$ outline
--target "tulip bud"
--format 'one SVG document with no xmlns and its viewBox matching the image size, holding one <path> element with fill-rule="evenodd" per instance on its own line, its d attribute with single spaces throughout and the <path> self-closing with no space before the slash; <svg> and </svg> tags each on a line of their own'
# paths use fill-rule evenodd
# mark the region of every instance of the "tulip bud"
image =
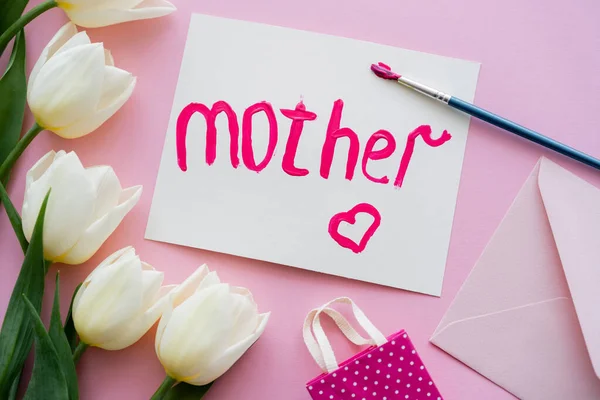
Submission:
<svg viewBox="0 0 600 400">
<path fill-rule="evenodd" d="M 137 342 L 154 324 L 168 305 L 168 299 L 166 295 L 172 287 L 161 287 L 164 274 L 156 270 L 151 266 L 141 261 L 131 246 L 113 253 L 97 267 L 84 281 L 73 302 L 73 319 L 76 330 L 83 343 L 108 350 L 120 350 Z"/>
<path fill-rule="evenodd" d="M 125 216 L 139 200 L 142 190 L 140 185 L 123 190 L 113 169 L 108 166 L 97 166 L 84 168 L 74 152 L 67 153 L 50 151 L 35 164 L 27 173 L 22 215 L 23 230 L 26 238 L 30 240 L 40 208 L 46 194 L 52 189 L 46 211 L 43 238 L 44 256 L 47 260 L 69 264 L 79 264 L 85 262 L 94 254 L 117 227 Z"/>
<path fill-rule="evenodd" d="M 51 131 L 64 138 L 75 138 L 83 136 L 95 130 L 121 108 L 131 95 L 135 86 L 136 80 L 130 73 L 114 66 L 114 61 L 109 52 L 105 51 L 101 43 L 92 43 L 85 32 L 78 32 L 73 23 L 67 23 L 57 33 L 42 52 L 31 73 L 28 84 L 27 95 L 28 103 L 37 123 L 43 128 Z"/>
<path fill-rule="evenodd" d="M 246 289 L 234 287 L 221 283 L 215 272 L 209 272 L 207 266 L 202 266 L 170 294 L 172 308 L 168 307 L 161 318 L 156 336 L 155 347 L 157 355 L 167 374 L 177 381 L 199 386 L 207 384 L 215 380 L 227 371 L 248 349 L 262 334 L 266 326 L 270 313 L 260 314 L 250 292 Z"/>
<path fill-rule="evenodd" d="M 155 18 L 170 14 L 176 10 L 175 6 L 166 0 L 122 0 L 118 1 L 102 0 L 69 0 L 67 1 L 59 1 L 58 6 L 63 9 L 71 21 L 80 26 L 90 28 L 101 27 L 130 21 Z"/>
</svg>

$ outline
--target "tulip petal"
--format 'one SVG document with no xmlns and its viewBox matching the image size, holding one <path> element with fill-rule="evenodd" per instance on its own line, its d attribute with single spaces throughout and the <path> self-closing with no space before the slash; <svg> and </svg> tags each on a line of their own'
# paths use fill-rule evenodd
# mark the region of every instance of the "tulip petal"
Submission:
<svg viewBox="0 0 600 400">
<path fill-rule="evenodd" d="M 157 311 L 151 315 L 145 313 L 139 316 L 118 331 L 111 332 L 111 339 L 101 343 L 96 346 L 105 350 L 109 350 L 113 351 L 117 350 L 121 350 L 132 345 L 138 341 L 152 326 L 157 321 L 161 314 Z"/>
<path fill-rule="evenodd" d="M 169 285 L 161 286 L 161 287 L 158 293 L 157 298 L 159 298 L 159 299 L 163 297 L 167 298 L 171 293 L 178 285 L 174 284 Z"/>
<path fill-rule="evenodd" d="M 133 8 L 126 9 L 116 4 L 110 8 L 101 8 L 102 6 L 91 8 L 75 7 L 71 10 L 67 9 L 65 11 L 71 20 L 80 26 L 88 28 L 93 28 L 111 25 L 129 21 L 155 18 L 167 15 L 175 11 L 175 6 L 166 0 L 143 0 Z"/>
<path fill-rule="evenodd" d="M 176 285 L 170 285 L 161 287 L 155 303 L 142 314 L 122 329 L 114 334 L 114 340 L 103 343 L 101 347 L 106 350 L 120 350 L 129 346 L 135 343 L 150 329 L 167 309 L 171 309 L 169 293 Z"/>
<path fill-rule="evenodd" d="M 39 160 L 34 165 L 26 174 L 26 187 L 25 192 L 27 193 L 33 183 L 43 178 L 45 182 L 39 182 L 43 188 L 49 189 L 47 183 L 49 176 L 46 172 L 50 169 L 57 155 L 54 151 L 50 151 Z M 30 240 L 37 217 L 43 198 L 36 196 L 35 199 L 30 195 L 25 197 L 22 210 L 22 219 L 23 231 L 26 238 Z M 59 154 L 64 155 L 64 151 L 60 151 Z M 40 190 L 40 196 L 43 190 Z"/>
<path fill-rule="evenodd" d="M 75 325 L 80 336 L 85 343 L 108 350 L 120 350 L 133 344 L 146 333 L 170 304 L 168 294 L 176 285 L 161 287 L 163 273 L 155 270 L 152 266 L 141 261 L 132 247 L 126 247 L 107 257 L 85 280 L 74 300 L 73 311 Z M 147 298 L 151 298 L 149 304 L 144 304 Z"/>
<path fill-rule="evenodd" d="M 147 318 L 143 315 L 136 318 L 120 329 L 111 331 L 109 335 L 106 336 L 106 340 L 95 344 L 96 347 L 111 351 L 122 350 L 136 343 L 151 327 L 160 315 L 160 313 L 152 323 L 146 322 Z"/>
<path fill-rule="evenodd" d="M 236 343 L 255 331 L 258 323 L 258 313 L 257 306 L 252 299 L 240 294 L 230 293 L 230 295 L 235 301 L 235 306 L 230 311 L 230 316 L 235 322 L 235 328 L 229 335 L 230 338 L 229 343 Z"/>
<path fill-rule="evenodd" d="M 186 377 L 196 375 L 199 365 L 199 360 L 203 360 L 200 365 L 205 365 L 220 356 L 230 343 L 226 339 L 236 327 L 233 319 L 229 317 L 228 312 L 234 305 L 234 301 L 229 295 L 229 286 L 225 284 L 219 284 L 196 293 L 174 309 L 169 322 L 162 335 L 160 346 L 162 364 L 172 377 L 180 381 L 184 381 Z"/>
<path fill-rule="evenodd" d="M 162 363 L 161 354 L 161 343 L 166 327 L 170 321 L 173 311 L 173 305 L 175 297 L 173 291 L 167 296 L 167 300 L 160 319 L 155 338 L 155 351 L 159 359 Z"/>
<path fill-rule="evenodd" d="M 252 303 L 256 306 L 253 296 L 249 289 L 241 287 L 232 287 L 230 292 L 235 293 L 241 295 L 245 297 Z"/>
<path fill-rule="evenodd" d="M 108 66 L 115 66 L 114 59 L 110 50 L 106 49 L 105 50 L 105 65 Z"/>
<path fill-rule="evenodd" d="M 209 273 L 207 265 L 203 264 L 183 282 L 174 289 L 172 294 L 173 298 L 173 307 L 176 307 L 188 298 L 195 292 L 197 287 L 198 287 Z"/>
<path fill-rule="evenodd" d="M 88 276 L 85 280 L 83 284 L 88 283 L 93 279 L 94 279 L 95 275 L 109 266 L 117 262 L 133 262 L 137 257 L 135 250 L 132 246 L 128 246 L 124 248 L 117 251 L 109 256 L 96 267 Z"/>
<path fill-rule="evenodd" d="M 85 170 L 75 153 L 71 152 L 61 157 L 57 156 L 47 172 L 38 180 L 31 183 L 25 195 L 22 212 L 26 221 L 38 215 L 41 202 L 50 187 L 52 189 L 47 208 L 44 227 L 44 252 L 46 259 L 56 261 L 75 244 L 85 229 L 91 222 L 95 194 L 92 185 L 85 175 Z"/>
<path fill-rule="evenodd" d="M 148 308 L 147 312 L 152 313 L 156 312 L 156 310 L 160 310 L 159 316 L 166 310 L 167 303 L 172 302 L 171 295 L 172 291 L 178 286 L 176 285 L 166 285 L 160 287 L 157 294 L 153 305 Z"/>
<path fill-rule="evenodd" d="M 150 265 L 142 262 L 142 287 L 143 289 L 142 306 L 143 309 L 147 309 L 151 307 L 156 300 L 164 278 L 164 273 L 153 269 L 151 270 L 146 270 L 146 266 Z"/>
<path fill-rule="evenodd" d="M 53 149 L 47 153 L 34 164 L 26 174 L 26 189 L 35 181 L 41 178 L 42 175 L 46 172 L 53 162 L 57 155 L 57 154 Z M 63 155 L 67 153 L 63 150 L 58 151 Z"/>
<path fill-rule="evenodd" d="M 98 106 L 98 110 L 101 111 L 112 106 L 116 99 L 120 98 L 123 93 L 127 92 L 129 87 L 134 83 L 135 79 L 131 73 L 113 66 L 106 66 L 105 71 L 102 95 L 101 96 Z"/>
<path fill-rule="evenodd" d="M 104 50 L 102 44 L 91 44 L 78 46 L 55 55 L 43 65 L 31 87 L 28 96 L 29 106 L 38 123 L 45 128 L 52 131 L 59 130 L 71 124 L 92 114 L 100 98 L 104 74 Z"/>
<path fill-rule="evenodd" d="M 94 112 L 89 114 L 87 117 L 79 120 L 70 125 L 54 130 L 55 133 L 64 138 L 68 139 L 81 137 L 95 130 L 119 110 L 130 97 L 136 85 L 136 78 L 127 72 L 108 65 L 105 69 L 105 82 L 99 102 L 95 107 Z"/>
<path fill-rule="evenodd" d="M 94 213 L 94 220 L 98 220 L 118 205 L 122 190 L 119 180 L 111 166 L 95 166 L 86 169 L 86 173 L 91 181 L 94 185 L 96 193 L 96 197 Z"/>
<path fill-rule="evenodd" d="M 123 326 L 129 325 L 141 311 L 142 295 L 141 276 L 142 272 L 141 263 L 138 257 L 133 260 L 119 260 L 98 272 L 89 283 L 77 306 L 74 310 L 73 316 L 76 329 L 82 340 L 89 345 L 103 347 L 103 343 L 114 340 Z"/>
<path fill-rule="evenodd" d="M 76 295 L 73 301 L 73 309 L 77 308 L 82 297 L 86 291 L 89 284 L 94 277 L 107 267 L 113 264 L 116 260 L 123 259 L 132 259 L 136 257 L 135 251 L 132 246 L 128 246 L 122 249 L 121 249 L 110 255 L 97 266 L 88 276 L 84 281 L 81 286 Z"/>
<path fill-rule="evenodd" d="M 29 77 L 28 86 L 28 94 L 35 81 L 36 78 L 40 70 L 47 60 L 53 56 L 58 49 L 62 46 L 73 36 L 77 33 L 77 28 L 72 22 L 68 22 L 59 29 L 59 30 L 46 46 L 43 50 L 32 70 Z"/>
<path fill-rule="evenodd" d="M 196 290 L 196 292 L 221 283 L 221 282 L 216 272 L 217 271 L 211 271 L 204 277 L 198 286 Z"/>
<path fill-rule="evenodd" d="M 91 44 L 91 40 L 85 31 L 82 31 L 77 33 L 70 38 L 59 48 L 54 52 L 53 56 L 59 55 L 69 50 L 83 45 L 87 45 Z"/>
<path fill-rule="evenodd" d="M 184 381 L 187 383 L 198 386 L 205 385 L 215 380 L 229 370 L 258 339 L 261 336 L 265 329 L 271 313 L 260 314 L 258 320 L 258 325 L 255 331 L 250 335 L 244 338 L 237 343 L 226 350 L 221 357 L 215 360 L 202 371 L 194 376 Z"/>
<path fill-rule="evenodd" d="M 67 264 L 79 264 L 88 260 L 100 247 L 118 226 L 128 212 L 133 208 L 140 198 L 142 191 L 142 186 L 135 186 L 124 190 L 121 194 L 119 204 L 102 217 L 91 224 L 83 233 L 80 237 L 79 241 L 62 257 L 60 261 Z"/>
<path fill-rule="evenodd" d="M 93 276 L 87 278 L 84 282 L 87 286 L 75 308 L 79 311 L 86 310 L 86 319 L 102 318 L 102 314 L 112 314 L 115 310 L 123 312 L 119 307 L 120 303 L 126 303 L 125 305 L 137 304 L 136 309 L 140 308 L 143 290 L 141 285 L 142 275 L 141 261 L 135 254 L 132 258 L 126 257 L 120 257 L 110 264 L 106 264 L 100 269 L 94 270 Z M 132 247 L 124 253 L 131 253 L 136 254 Z"/>
</svg>

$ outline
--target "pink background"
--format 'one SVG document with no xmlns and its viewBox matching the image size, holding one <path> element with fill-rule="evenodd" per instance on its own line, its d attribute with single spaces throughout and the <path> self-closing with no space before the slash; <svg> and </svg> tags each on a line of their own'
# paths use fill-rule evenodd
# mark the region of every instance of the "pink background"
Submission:
<svg viewBox="0 0 600 400">
<path fill-rule="evenodd" d="M 91 31 L 91 37 L 112 50 L 117 65 L 140 77 L 132 98 L 117 115 L 96 132 L 84 138 L 68 142 L 44 131 L 24 154 L 11 178 L 10 195 L 19 209 L 22 203 L 25 171 L 49 149 L 76 150 L 86 165 L 111 164 L 125 186 L 144 184 L 144 192 L 139 204 L 90 262 L 78 267 L 57 266 L 62 270 L 64 312 L 74 287 L 107 255 L 126 245 L 133 245 L 144 260 L 165 271 L 166 283 L 178 283 L 204 262 L 219 273 L 224 281 L 251 288 L 262 311 L 272 311 L 272 318 L 263 337 L 231 371 L 218 381 L 206 398 L 210 400 L 309 399 L 304 384 L 320 372 L 305 348 L 300 332 L 304 316 L 312 308 L 340 295 L 350 296 L 360 304 L 375 323 L 386 335 L 406 328 L 445 399 L 509 399 L 513 397 L 427 342 L 518 190 L 540 156 L 545 155 L 600 186 L 600 174 L 477 121 L 471 123 L 442 298 L 437 298 L 230 256 L 147 241 L 143 237 L 191 12 L 198 12 L 333 34 L 482 62 L 476 103 L 600 158 L 600 76 L 600 26 L 597 22 L 600 5 L 596 0 L 507 0 L 499 3 L 476 0 L 437 1 L 347 0 L 229 0 L 175 0 L 179 12 L 163 19 L 125 24 Z M 82 399 L 148 399 L 164 376 L 153 351 L 153 330 L 134 346 L 118 353 L 89 349 L 78 366 Z M 0 283 L 0 310 L 5 308 L 23 257 L 4 212 L 0 212 L 0 250 L 3 277 Z M 61 10 L 51 10 L 28 27 L 28 59 L 30 68 L 45 44 L 66 19 Z M 341 360 L 358 350 L 339 341 L 336 345 Z M 53 291 L 52 279 L 47 280 L 47 301 Z"/>
</svg>

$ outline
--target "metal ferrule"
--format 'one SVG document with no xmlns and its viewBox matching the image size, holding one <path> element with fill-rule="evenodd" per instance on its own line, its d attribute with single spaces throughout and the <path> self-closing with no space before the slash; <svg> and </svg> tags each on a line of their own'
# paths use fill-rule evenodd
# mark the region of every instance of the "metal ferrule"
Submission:
<svg viewBox="0 0 600 400">
<path fill-rule="evenodd" d="M 427 96 L 447 104 L 450 100 L 451 96 L 445 93 L 432 88 L 402 76 L 397 81 L 401 84 L 410 88 Z"/>
</svg>

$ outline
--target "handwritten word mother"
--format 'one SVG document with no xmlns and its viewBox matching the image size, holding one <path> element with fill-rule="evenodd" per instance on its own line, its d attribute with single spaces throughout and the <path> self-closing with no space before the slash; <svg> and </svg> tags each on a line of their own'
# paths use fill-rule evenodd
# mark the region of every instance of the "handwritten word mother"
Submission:
<svg viewBox="0 0 600 400">
<path fill-rule="evenodd" d="M 186 139 L 189 121 L 196 112 L 202 114 L 206 121 L 206 146 L 205 157 L 207 165 L 212 165 L 216 158 L 217 129 L 215 123 L 217 116 L 223 112 L 227 117 L 230 136 L 230 162 L 235 169 L 239 166 L 239 127 L 237 115 L 226 101 L 218 101 L 209 109 L 206 105 L 199 103 L 189 103 L 179 114 L 176 126 L 176 141 L 178 165 L 182 171 L 187 171 L 187 156 Z M 277 120 L 272 106 L 267 102 L 259 102 L 248 107 L 244 112 L 242 119 L 242 146 L 241 151 L 243 163 L 249 170 L 260 172 L 268 165 L 274 154 L 278 140 L 278 129 Z M 347 157 L 345 177 L 348 181 L 353 178 L 360 151 L 359 137 L 351 128 L 340 126 L 344 103 L 339 99 L 334 102 L 321 154 L 320 174 L 322 178 L 328 179 L 336 145 L 339 138 L 347 138 L 350 143 Z M 310 174 L 307 169 L 297 167 L 294 163 L 299 142 L 305 122 L 315 120 L 318 116 L 313 112 L 307 111 L 305 105 L 301 102 L 293 109 L 280 109 L 281 113 L 292 121 L 281 168 L 290 176 L 304 176 Z M 366 178 L 375 183 L 386 184 L 390 181 L 387 176 L 375 177 L 368 173 L 367 165 L 370 160 L 382 160 L 390 157 L 396 149 L 396 142 L 391 132 L 381 129 L 372 134 L 367 142 L 362 155 L 362 172 Z M 394 186 L 401 187 L 413 153 L 416 139 L 420 136 L 429 147 L 438 147 L 452 138 L 445 129 L 439 139 L 432 138 L 432 131 L 429 125 L 421 125 L 408 135 L 395 180 Z M 266 154 L 260 162 L 256 163 L 252 141 L 252 120 L 254 115 L 261 112 L 265 113 L 269 126 L 269 137 Z M 385 145 L 378 150 L 374 149 L 379 140 L 385 141 Z"/>
</svg>

